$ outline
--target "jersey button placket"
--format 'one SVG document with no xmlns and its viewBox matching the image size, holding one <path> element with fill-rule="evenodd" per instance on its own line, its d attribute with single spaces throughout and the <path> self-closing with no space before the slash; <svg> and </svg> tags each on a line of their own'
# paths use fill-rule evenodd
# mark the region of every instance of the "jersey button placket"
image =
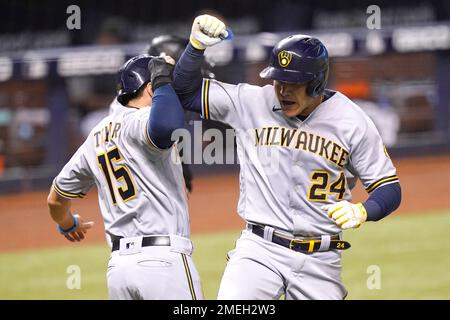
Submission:
<svg viewBox="0 0 450 320">
<path fill-rule="evenodd" d="M 292 173 L 293 175 L 292 180 L 294 185 L 292 199 L 291 198 L 292 215 L 293 231 L 296 232 L 301 226 L 304 222 L 302 218 L 303 212 L 302 200 L 304 192 L 305 185 L 304 176 L 304 169 L 303 152 L 305 151 L 295 149 L 293 153 L 293 159 Z"/>
<path fill-rule="evenodd" d="M 289 177 L 289 190 L 288 188 L 289 194 L 289 206 L 292 210 L 293 206 L 296 192 L 295 187 L 295 172 L 291 172 L 291 175 L 287 176 Z M 294 154 L 293 150 L 289 150 L 291 166 L 291 168 L 294 168 L 295 162 L 295 152 Z"/>
</svg>

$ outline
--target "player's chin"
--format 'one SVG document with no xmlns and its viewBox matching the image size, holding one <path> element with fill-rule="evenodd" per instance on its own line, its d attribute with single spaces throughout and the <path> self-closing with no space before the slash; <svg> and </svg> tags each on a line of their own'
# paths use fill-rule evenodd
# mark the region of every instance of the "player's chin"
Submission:
<svg viewBox="0 0 450 320">
<path fill-rule="evenodd" d="M 283 106 L 282 109 L 283 114 L 287 117 L 296 117 L 299 113 L 300 111 L 297 105 L 293 105 L 288 107 Z"/>
</svg>

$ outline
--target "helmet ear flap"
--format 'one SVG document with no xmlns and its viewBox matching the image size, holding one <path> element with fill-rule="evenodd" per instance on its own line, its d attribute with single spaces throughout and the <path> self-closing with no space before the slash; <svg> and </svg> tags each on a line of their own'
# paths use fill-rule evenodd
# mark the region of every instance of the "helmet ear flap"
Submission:
<svg viewBox="0 0 450 320">
<path fill-rule="evenodd" d="M 308 83 L 306 90 L 307 95 L 313 98 L 318 96 L 319 92 L 318 91 L 318 87 L 320 86 L 320 82 L 317 77 Z"/>
<path fill-rule="evenodd" d="M 321 94 L 325 88 L 328 76 L 328 71 L 324 72 L 320 72 L 314 79 L 309 82 L 307 88 L 306 87 L 306 92 L 309 96 L 314 98 Z"/>
</svg>

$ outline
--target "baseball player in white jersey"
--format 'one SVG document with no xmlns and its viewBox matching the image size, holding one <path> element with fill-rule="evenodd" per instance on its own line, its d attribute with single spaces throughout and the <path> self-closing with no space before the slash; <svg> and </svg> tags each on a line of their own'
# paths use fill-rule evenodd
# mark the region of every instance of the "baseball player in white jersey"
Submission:
<svg viewBox="0 0 450 320">
<path fill-rule="evenodd" d="M 146 53 L 152 56 L 169 56 L 175 60 L 178 60 L 184 50 L 185 46 L 189 43 L 189 39 L 177 36 L 175 35 L 165 34 L 153 38 L 150 44 L 146 49 Z M 188 164 L 182 163 L 182 167 L 185 184 L 188 195 L 193 191 L 193 172 Z M 204 58 L 202 65 L 202 76 L 209 78 L 214 78 L 215 76 L 211 70 L 214 66 Z M 111 103 L 109 107 L 109 115 L 117 108 L 120 108 L 121 106 L 116 97 Z M 198 115 L 194 113 L 188 112 L 185 115 L 185 124 L 189 123 L 192 119 L 193 115 L 197 121 Z"/>
<path fill-rule="evenodd" d="M 342 236 L 342 229 L 357 228 L 367 220 L 376 221 L 386 216 L 399 206 L 401 198 L 400 187 L 394 166 L 373 123 L 359 107 L 341 93 L 325 89 L 329 66 L 327 49 L 318 39 L 304 35 L 294 35 L 281 40 L 273 49 L 269 66 L 259 75 L 273 80 L 273 84 L 262 87 L 245 84 L 232 85 L 209 79 L 198 80 L 200 58 L 206 48 L 223 40 L 227 34 L 226 26 L 215 17 L 203 15 L 196 18 L 192 27 L 190 42 L 175 69 L 173 85 L 184 107 L 201 113 L 202 117 L 227 123 L 235 129 L 240 167 L 240 197 L 237 212 L 248 223 L 234 249 L 229 252 L 229 259 L 219 288 L 218 299 L 277 299 L 284 294 L 286 299 L 344 299 L 347 292 L 341 280 L 341 252 L 351 246 Z M 363 203 L 352 204 L 351 192 L 358 178 L 371 196 Z"/>
<path fill-rule="evenodd" d="M 171 161 L 171 153 L 177 151 L 171 139 L 172 132 L 184 125 L 184 112 L 171 84 L 171 70 L 175 61 L 171 57 L 157 58 L 146 55 L 141 55 L 128 60 L 119 72 L 120 89 L 117 100 L 121 103 L 112 114 L 101 121 L 91 132 L 86 140 L 54 180 L 48 199 L 50 213 L 60 232 L 70 241 L 82 241 L 88 229 L 92 227 L 93 222 L 84 222 L 80 216 L 71 213 L 70 199 L 83 198 L 93 185 L 97 186 L 100 207 L 107 235 L 111 242 L 112 253 L 108 264 L 107 279 L 109 294 L 112 299 L 203 299 L 201 283 L 191 256 L 193 248 L 191 241 L 187 202 L 180 162 Z"/>
</svg>

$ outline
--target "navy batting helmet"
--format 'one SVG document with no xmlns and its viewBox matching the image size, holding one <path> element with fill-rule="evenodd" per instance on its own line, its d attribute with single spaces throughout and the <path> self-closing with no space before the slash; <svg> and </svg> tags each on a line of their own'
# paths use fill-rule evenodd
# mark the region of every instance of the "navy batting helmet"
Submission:
<svg viewBox="0 0 450 320">
<path fill-rule="evenodd" d="M 259 75 L 263 78 L 293 83 L 308 83 L 306 91 L 309 96 L 315 97 L 322 93 L 326 85 L 328 79 L 329 63 L 327 49 L 319 39 L 306 35 L 293 35 L 283 39 L 273 48 L 269 66 L 262 71 Z"/>
<path fill-rule="evenodd" d="M 117 99 L 122 105 L 126 105 L 126 103 L 129 97 L 130 96 L 138 92 L 141 87 L 150 81 L 151 77 L 148 67 L 149 62 L 153 57 L 147 54 L 143 54 L 137 56 L 130 59 L 120 68 L 118 76 L 118 94 Z"/>
</svg>

